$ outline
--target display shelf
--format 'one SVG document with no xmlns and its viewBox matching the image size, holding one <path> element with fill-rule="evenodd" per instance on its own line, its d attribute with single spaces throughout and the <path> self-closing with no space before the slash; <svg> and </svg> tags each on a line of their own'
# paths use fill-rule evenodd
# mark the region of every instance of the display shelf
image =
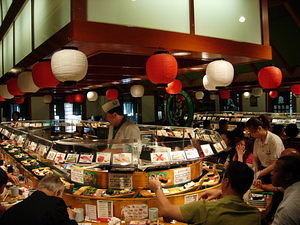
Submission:
<svg viewBox="0 0 300 225">
<path fill-rule="evenodd" d="M 149 179 L 154 176 L 159 178 L 163 184 L 163 190 L 169 200 L 178 204 L 181 204 L 196 200 L 204 188 L 219 187 L 223 170 L 216 170 L 216 166 L 202 161 L 207 156 L 213 155 L 225 149 L 219 134 L 213 131 L 201 129 L 139 125 L 143 135 L 151 135 L 141 142 L 130 142 L 123 140 L 117 143 L 104 140 L 72 137 L 68 138 L 54 139 L 46 132 L 51 132 L 55 126 L 43 127 L 30 127 L 25 129 L 21 126 L 14 127 L 9 124 L 1 124 L 0 132 L 15 145 L 9 145 L 9 148 L 14 148 L 18 145 L 19 152 L 14 153 L 8 152 L 7 145 L 2 147 L 1 152 L 15 164 L 26 172 L 25 174 L 36 182 L 44 176 L 48 170 L 63 177 L 71 188 L 63 195 L 66 202 L 74 207 L 87 207 L 96 206 L 98 210 L 108 203 L 104 208 L 113 208 L 113 216 L 124 218 L 132 217 L 128 209 L 128 205 L 138 209 L 155 207 L 154 195 L 148 189 Z M 113 149 L 106 148 L 112 144 L 119 146 Z M 34 121 L 34 123 L 43 124 L 43 122 Z M 143 217 L 148 216 L 145 210 Z M 26 159 L 21 157 L 28 155 Z M 26 124 L 31 123 L 27 120 Z M 47 124 L 55 124 L 50 122 Z"/>
</svg>

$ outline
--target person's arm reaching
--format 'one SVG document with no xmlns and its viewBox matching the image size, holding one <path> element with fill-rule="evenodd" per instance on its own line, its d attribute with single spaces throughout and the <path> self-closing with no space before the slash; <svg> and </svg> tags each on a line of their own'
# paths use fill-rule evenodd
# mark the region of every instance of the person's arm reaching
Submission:
<svg viewBox="0 0 300 225">
<path fill-rule="evenodd" d="M 180 206 L 179 205 L 175 205 L 173 204 L 167 199 L 162 190 L 160 181 L 159 180 L 157 177 L 151 177 L 149 181 L 149 189 L 156 194 L 157 206 L 158 207 L 160 216 L 161 216 L 173 219 L 184 222 L 184 219 L 182 214 L 180 210 Z"/>
<path fill-rule="evenodd" d="M 220 189 L 210 189 L 212 190 L 208 190 L 200 194 L 199 199 L 200 200 L 211 200 L 220 199 L 222 196 L 222 190 Z"/>
</svg>

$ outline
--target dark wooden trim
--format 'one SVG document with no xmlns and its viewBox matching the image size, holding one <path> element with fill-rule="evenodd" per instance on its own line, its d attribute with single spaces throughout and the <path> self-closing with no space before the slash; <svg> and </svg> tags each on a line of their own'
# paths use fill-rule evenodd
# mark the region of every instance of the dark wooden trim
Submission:
<svg viewBox="0 0 300 225">
<path fill-rule="evenodd" d="M 15 49 L 16 51 L 15 46 L 16 42 L 15 37 L 15 22 L 14 20 L 12 24 L 13 34 L 13 65 L 15 65 L 16 61 L 16 56 Z"/>
<path fill-rule="evenodd" d="M 240 57 L 249 57 L 249 62 L 251 62 L 251 58 L 268 60 L 272 59 L 271 48 L 270 46 L 227 40 L 196 35 L 150 29 L 140 28 L 93 22 L 74 21 L 72 22 L 74 29 L 73 40 L 79 41 L 101 43 L 108 43 L 112 45 L 121 45 L 144 46 L 150 48 L 162 48 L 162 45 L 166 50 L 171 49 L 177 49 L 194 52 L 204 52 L 222 54 Z"/>
<path fill-rule="evenodd" d="M 35 31 L 34 26 L 34 0 L 31 0 L 31 46 L 32 44 L 31 48 L 33 52 L 34 50 L 34 46 L 35 40 L 34 36 L 35 38 L 34 31 Z"/>
<path fill-rule="evenodd" d="M 290 15 L 298 27 L 300 27 L 300 21 L 299 14 L 297 14 L 296 10 L 292 7 L 291 2 L 290 0 L 287 0 L 283 2 L 283 4 L 288 12 L 289 12 Z"/>
<path fill-rule="evenodd" d="M 71 0 L 71 19 L 72 21 L 77 20 L 86 21 L 87 19 L 87 0 Z"/>
<path fill-rule="evenodd" d="M 190 34 L 195 34 L 195 22 L 194 7 L 194 0 L 189 0 L 189 10 L 190 26 Z"/>
<path fill-rule="evenodd" d="M 260 1 L 261 11 L 261 20 L 262 44 L 265 45 L 270 45 L 270 41 L 269 26 L 268 6 L 268 0 L 262 0 Z"/>
<path fill-rule="evenodd" d="M 14 0 L 11 5 L 4 19 L 0 28 L 0 40 L 4 39 L 3 38 L 3 37 L 15 19 L 17 14 L 18 14 L 20 10 L 23 6 L 26 1 L 27 0 Z"/>
<path fill-rule="evenodd" d="M 273 58 L 275 58 L 281 63 L 284 68 L 286 68 L 286 70 L 289 76 L 291 75 L 292 71 L 292 70 L 289 65 L 287 61 L 285 59 L 275 47 L 275 45 L 272 45 L 272 48 Z"/>
</svg>

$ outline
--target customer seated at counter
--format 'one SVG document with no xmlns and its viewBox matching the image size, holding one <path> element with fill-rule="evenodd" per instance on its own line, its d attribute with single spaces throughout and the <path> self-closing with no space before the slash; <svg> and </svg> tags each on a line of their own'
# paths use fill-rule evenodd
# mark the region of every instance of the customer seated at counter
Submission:
<svg viewBox="0 0 300 225">
<path fill-rule="evenodd" d="M 243 200 L 243 195 L 250 187 L 253 181 L 254 173 L 245 163 L 234 161 L 229 163 L 228 167 L 225 172 L 221 187 L 223 195 L 221 199 L 214 201 L 210 201 L 202 200 L 179 206 L 180 205 L 175 205 L 170 202 L 163 193 L 161 184 L 158 178 L 152 176 L 149 182 L 149 187 L 151 191 L 155 192 L 159 213 L 161 216 L 191 224 L 204 224 L 208 225 L 217 224 L 234 224 L 253 225 L 260 224 L 260 211 L 254 207 L 247 205 Z"/>
<path fill-rule="evenodd" d="M 300 138 L 297 138 L 298 134 L 299 134 L 299 130 L 296 124 L 288 124 L 285 129 L 285 132 L 287 137 L 284 141 L 284 146 L 287 148 L 294 148 L 300 151 Z"/>
<path fill-rule="evenodd" d="M 234 149 L 235 153 L 232 160 L 235 161 L 239 161 L 245 163 L 252 168 L 253 159 L 253 155 L 251 147 L 249 142 L 250 141 L 243 137 L 236 137 L 235 140 L 235 147 Z"/>
<path fill-rule="evenodd" d="M 276 211 L 274 219 L 271 225 L 293 225 L 300 224 L 300 156 L 285 156 L 278 159 L 272 172 L 271 171 L 272 177 L 271 176 L 273 186 L 284 187 L 284 194 L 283 199 L 279 205 Z"/>
<path fill-rule="evenodd" d="M 56 174 L 51 174 L 44 177 L 40 182 L 37 190 L 30 196 L 26 199 L 8 209 L 0 218 L 0 224 L 3 225 L 77 225 L 77 223 L 74 219 L 76 214 L 70 209 L 66 205 L 63 199 L 61 198 L 64 191 L 64 184 Z"/>
</svg>

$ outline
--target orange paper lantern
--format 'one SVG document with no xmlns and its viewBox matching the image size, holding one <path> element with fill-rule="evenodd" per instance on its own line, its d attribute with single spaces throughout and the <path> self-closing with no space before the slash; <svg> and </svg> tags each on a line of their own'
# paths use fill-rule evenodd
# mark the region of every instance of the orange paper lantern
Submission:
<svg viewBox="0 0 300 225">
<path fill-rule="evenodd" d="M 14 100 L 16 104 L 23 104 L 25 99 L 24 97 L 15 97 Z"/>
<path fill-rule="evenodd" d="M 7 84 L 7 88 L 9 93 L 15 96 L 22 95 L 26 94 L 25 93 L 19 89 L 18 83 L 18 79 L 17 78 L 13 78 L 9 80 Z"/>
<path fill-rule="evenodd" d="M 74 96 L 72 95 L 67 95 L 69 96 L 65 96 L 67 97 L 65 98 L 67 103 L 74 103 Z"/>
<path fill-rule="evenodd" d="M 229 99 L 230 97 L 230 90 L 220 90 L 219 93 L 221 99 Z"/>
<path fill-rule="evenodd" d="M 51 65 L 51 61 L 49 60 L 45 61 L 42 61 L 36 64 L 32 69 L 32 77 L 34 82 L 37 87 L 42 88 L 52 88 L 56 87 L 59 83 L 59 79 L 58 81 L 52 72 Z"/>
<path fill-rule="evenodd" d="M 79 103 L 80 103 L 84 102 L 84 95 L 82 94 L 75 94 L 74 97 L 74 102 Z"/>
<path fill-rule="evenodd" d="M 300 95 L 300 84 L 296 84 L 291 86 L 291 90 L 294 95 Z"/>
<path fill-rule="evenodd" d="M 117 89 L 108 89 L 106 92 L 106 98 L 109 100 L 113 100 L 118 99 L 119 95 L 119 93 Z"/>
<path fill-rule="evenodd" d="M 147 76 L 150 81 L 155 84 L 166 84 L 170 83 L 175 80 L 178 70 L 178 65 L 176 60 L 175 57 L 165 52 L 159 52 L 155 54 L 148 58 L 146 65 L 146 70 Z"/>
<path fill-rule="evenodd" d="M 261 87 L 265 89 L 275 89 L 279 87 L 282 81 L 282 73 L 280 69 L 274 66 L 268 66 L 261 69 L 258 74 L 258 80 Z"/>
<path fill-rule="evenodd" d="M 278 96 L 278 92 L 276 91 L 270 91 L 269 94 L 270 98 L 277 98 Z"/>
<path fill-rule="evenodd" d="M 176 94 L 180 93 L 180 92 L 182 89 L 182 85 L 181 81 L 176 79 L 177 80 L 172 81 L 174 82 L 169 83 L 166 89 L 167 93 L 170 94 Z"/>
</svg>

